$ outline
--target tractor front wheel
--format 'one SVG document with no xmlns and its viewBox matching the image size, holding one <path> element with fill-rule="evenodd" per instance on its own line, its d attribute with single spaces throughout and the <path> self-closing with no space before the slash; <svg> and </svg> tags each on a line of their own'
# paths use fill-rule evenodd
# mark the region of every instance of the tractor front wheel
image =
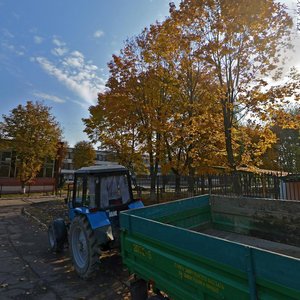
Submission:
<svg viewBox="0 0 300 300">
<path fill-rule="evenodd" d="M 100 253 L 100 249 L 97 243 L 94 232 L 91 228 L 89 223 L 85 216 L 81 215 L 76 216 L 71 224 L 69 234 L 69 244 L 70 252 L 73 264 L 76 271 L 80 277 L 84 279 L 88 279 L 94 276 L 97 271 Z"/>
</svg>

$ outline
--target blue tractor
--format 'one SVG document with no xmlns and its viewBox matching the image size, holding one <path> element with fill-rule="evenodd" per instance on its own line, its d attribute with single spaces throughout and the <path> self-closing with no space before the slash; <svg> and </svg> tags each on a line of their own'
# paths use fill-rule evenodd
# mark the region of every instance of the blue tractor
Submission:
<svg viewBox="0 0 300 300">
<path fill-rule="evenodd" d="M 68 207 L 68 222 L 62 219 L 56 219 L 49 225 L 48 232 L 48 236 L 50 247 L 52 251 L 59 252 L 63 250 L 65 243 L 69 244 L 70 255 L 75 269 L 79 276 L 84 279 L 88 279 L 96 273 L 100 256 L 102 250 L 119 247 L 119 211 L 142 207 L 143 203 L 139 200 L 134 200 L 132 190 L 129 170 L 120 165 L 112 164 L 101 165 L 81 168 L 75 172 L 73 188 L 68 193 L 68 197 L 66 200 Z"/>
</svg>

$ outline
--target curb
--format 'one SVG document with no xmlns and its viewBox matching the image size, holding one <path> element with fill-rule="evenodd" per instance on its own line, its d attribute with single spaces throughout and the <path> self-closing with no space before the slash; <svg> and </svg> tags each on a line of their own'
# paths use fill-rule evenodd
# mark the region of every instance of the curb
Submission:
<svg viewBox="0 0 300 300">
<path fill-rule="evenodd" d="M 48 228 L 48 226 L 37 218 L 37 217 L 34 216 L 27 211 L 25 207 L 23 207 L 22 210 L 22 214 L 28 217 L 33 219 L 34 220 L 45 229 L 47 230 Z"/>
<path fill-rule="evenodd" d="M 36 199 L 47 200 L 53 200 L 62 199 L 65 197 L 61 196 L 55 196 L 49 195 L 51 196 L 25 196 L 9 197 L 0 197 L 0 201 L 3 200 L 7 201 L 12 200 L 18 200 L 25 201 L 29 199 L 38 200 Z"/>
</svg>

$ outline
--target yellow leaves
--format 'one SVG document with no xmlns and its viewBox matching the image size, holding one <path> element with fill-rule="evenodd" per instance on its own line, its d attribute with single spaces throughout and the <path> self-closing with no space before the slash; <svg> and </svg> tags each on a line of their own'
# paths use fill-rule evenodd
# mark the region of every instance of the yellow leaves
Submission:
<svg viewBox="0 0 300 300">
<path fill-rule="evenodd" d="M 79 169 L 79 168 L 93 165 L 96 157 L 96 152 L 93 147 L 91 143 L 85 141 L 81 141 L 77 143 L 76 143 L 74 147 L 74 156 L 73 160 L 75 169 Z"/>
<path fill-rule="evenodd" d="M 10 145 L 16 152 L 20 163 L 18 176 L 25 183 L 33 179 L 37 174 L 45 159 L 48 158 L 56 158 L 58 143 L 61 137 L 61 130 L 57 122 L 50 112 L 50 108 L 38 102 L 35 103 L 28 101 L 25 106 L 19 105 L 11 111 L 10 115 L 2 117 L 4 121 L 0 123 L 0 136 L 10 140 Z"/>
<path fill-rule="evenodd" d="M 166 173 L 170 170 L 186 171 L 188 166 L 197 167 L 214 162 L 224 163 L 225 149 L 233 150 L 236 161 L 246 163 L 256 163 L 259 157 L 274 141 L 272 134 L 266 128 L 260 127 L 250 128 L 239 122 L 243 110 L 248 110 L 260 124 L 266 125 L 275 120 L 296 127 L 298 118 L 294 123 L 281 112 L 277 99 L 284 103 L 287 95 L 294 95 L 295 84 L 285 88 L 267 90 L 267 83 L 256 76 L 270 71 L 279 63 L 278 46 L 284 46 L 290 29 L 290 19 L 284 9 L 271 0 L 245 0 L 237 4 L 230 0 L 219 1 L 183 0 L 177 10 L 174 5 L 170 6 L 171 15 L 164 22 L 153 24 L 136 37 L 127 41 L 119 56 L 114 55 L 109 65 L 110 75 L 107 85 L 108 91 L 99 95 L 98 104 L 90 109 L 90 118 L 85 120 L 86 130 L 93 137 L 98 136 L 103 144 L 124 154 L 122 160 L 126 156 L 131 160 L 135 160 L 134 151 L 144 151 L 163 165 Z M 233 134 L 226 139 L 231 139 L 225 148 L 224 131 Z"/>
<path fill-rule="evenodd" d="M 238 165 L 257 166 L 261 163 L 261 159 L 262 155 L 276 143 L 277 138 L 270 128 L 257 125 L 253 126 L 239 127 L 239 130 L 234 130 L 233 133 L 234 133 L 236 160 L 237 158 Z"/>
</svg>

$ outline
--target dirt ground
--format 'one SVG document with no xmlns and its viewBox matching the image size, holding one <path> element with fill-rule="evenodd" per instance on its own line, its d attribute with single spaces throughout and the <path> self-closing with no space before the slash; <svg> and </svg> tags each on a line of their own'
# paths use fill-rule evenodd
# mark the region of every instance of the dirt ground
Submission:
<svg viewBox="0 0 300 300">
<path fill-rule="evenodd" d="M 62 218 L 67 219 L 67 212 L 68 214 L 67 206 L 64 201 L 63 199 L 54 199 L 49 201 L 37 203 L 33 203 L 29 206 L 26 207 L 26 211 L 27 211 L 32 215 L 39 219 L 40 221 L 48 226 L 51 222 L 53 220 L 57 218 Z"/>
<path fill-rule="evenodd" d="M 22 209 L 24 208 L 47 225 L 53 217 L 64 217 L 66 210 L 63 200 L 54 200 L 41 203 L 33 203 L 29 200 L 23 201 L 18 201 L 12 200 L 8 201 L 0 200 L 0 299 L 40 299 L 44 300 L 53 299 L 110 299 L 114 300 L 123 299 L 130 299 L 128 288 L 129 272 L 123 267 L 120 255 L 116 252 L 108 252 L 102 255 L 100 262 L 98 275 L 93 280 L 87 281 L 81 280 L 74 271 L 70 261 L 68 249 L 58 255 L 50 252 L 48 246 L 47 233 L 46 228 L 34 220 L 22 214 Z"/>
</svg>

